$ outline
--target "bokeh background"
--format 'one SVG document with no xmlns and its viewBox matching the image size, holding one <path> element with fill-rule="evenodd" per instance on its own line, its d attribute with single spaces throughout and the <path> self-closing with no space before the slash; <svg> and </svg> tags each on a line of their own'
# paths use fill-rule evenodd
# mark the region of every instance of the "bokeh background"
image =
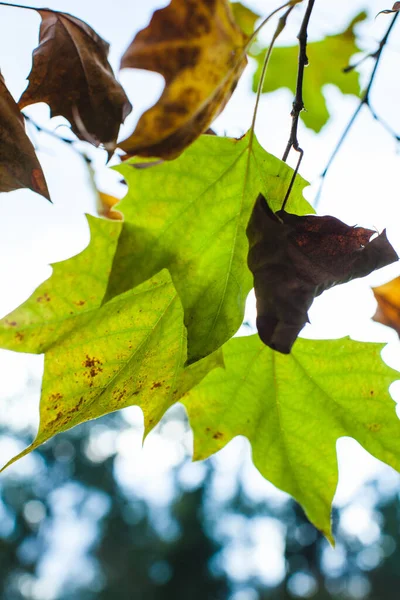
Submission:
<svg viewBox="0 0 400 600">
<path fill-rule="evenodd" d="M 262 478 L 252 465 L 249 443 L 239 437 L 205 463 L 191 463 L 192 435 L 182 407 L 173 407 L 142 445 L 143 424 L 140 409 L 133 407 L 62 434 L 11 467 L 0 478 L 0 597 L 6 600 L 251 600 L 296 598 L 398 600 L 400 585 L 400 475 L 367 454 L 354 440 L 343 439 L 338 442 L 340 478 L 333 514 L 336 548 L 332 548 L 308 522 L 300 507 Z M 48 180 L 54 205 L 26 190 L 0 195 L 1 292 L 0 309 L 3 315 L 17 306 L 51 273 L 50 263 L 68 258 L 83 249 L 90 239 L 84 212 L 96 214 L 96 195 L 90 170 L 81 153 L 88 155 L 99 189 L 123 197 L 124 187 L 116 173 L 105 167 L 105 154 L 80 143 L 67 145 L 27 124 Z M 398 174 L 400 166 L 396 140 L 365 110 L 360 116 L 325 181 L 318 212 L 332 214 L 351 224 L 387 230 L 391 243 L 400 251 Z M 371 321 L 376 305 L 370 288 L 400 274 L 396 264 L 362 280 L 333 289 L 316 301 L 302 336 L 326 338 L 350 335 L 355 339 L 388 342 L 383 356 L 390 365 L 400 370 L 400 349 L 397 334 Z M 37 426 L 43 358 L 0 350 L 0 455 L 2 464 L 31 441 Z M 85 20 L 111 44 L 111 61 L 116 71 L 121 55 L 136 32 L 148 23 L 153 10 L 169 3 L 155 0 L 105 3 L 92 0 L 49 0 L 48 8 L 67 11 Z M 0 69 L 16 99 L 24 89 L 31 64 L 31 53 L 37 42 L 39 18 L 34 12 L 0 6 Z M 368 19 L 357 27 L 360 49 L 374 52 L 391 18 L 374 15 L 388 7 L 385 0 L 317 0 L 309 32 L 311 41 L 342 30 L 356 13 L 367 9 Z M 299 135 L 305 154 L 301 174 L 314 184 L 305 192 L 312 201 L 319 184 L 318 177 L 357 104 L 357 97 L 342 95 L 335 87 L 326 85 L 324 92 L 332 118 L 318 136 L 301 125 Z M 375 110 L 400 134 L 400 24 L 388 42 L 371 96 Z M 286 89 L 262 97 L 257 125 L 258 139 L 267 150 L 281 157 L 289 135 L 292 94 Z M 250 125 L 254 104 L 251 83 L 256 64 L 252 59 L 231 101 L 214 126 L 218 134 L 241 136 Z M 135 108 L 120 134 L 130 133 L 141 113 L 158 99 L 164 83 L 158 74 L 131 70 L 119 75 Z M 61 117 L 48 121 L 49 110 L 44 104 L 25 110 L 40 125 L 72 140 L 67 123 Z M 303 15 L 297 8 L 279 43 L 293 43 Z M 270 0 L 249 0 L 244 3 L 264 16 L 280 4 Z M 254 299 L 250 296 L 243 334 L 252 332 L 254 321 Z M 365 84 L 373 65 L 368 60 L 360 66 L 361 79 Z M 260 35 L 260 44 L 268 44 L 274 23 Z M 399 384 L 391 386 L 395 402 Z"/>
</svg>

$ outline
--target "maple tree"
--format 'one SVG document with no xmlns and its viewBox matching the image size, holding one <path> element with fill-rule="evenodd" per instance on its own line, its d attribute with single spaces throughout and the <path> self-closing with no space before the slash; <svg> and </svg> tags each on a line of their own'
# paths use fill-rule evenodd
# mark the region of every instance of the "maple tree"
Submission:
<svg viewBox="0 0 400 600">
<path fill-rule="evenodd" d="M 377 51 L 369 55 L 375 62 L 367 87 L 360 93 L 357 72 L 349 60 L 358 49 L 354 27 L 366 14 L 359 14 L 342 33 L 308 44 L 306 34 L 316 0 L 290 0 L 261 19 L 242 4 L 219 0 L 174 0 L 154 13 L 148 26 L 136 35 L 121 59 L 121 67 L 158 71 L 166 81 L 160 100 L 143 114 L 131 135 L 118 142 L 118 131 L 132 107 L 108 60 L 109 45 L 87 24 L 74 16 L 48 9 L 37 9 L 42 21 L 28 86 L 17 105 L 1 79 L 0 192 L 27 187 L 49 198 L 43 172 L 24 128 L 21 109 L 36 102 L 47 102 L 52 114 L 67 118 L 76 137 L 121 158 L 117 169 L 129 188 L 116 210 L 114 197 L 99 192 L 99 217 L 88 217 L 92 236 L 88 248 L 76 257 L 55 265 L 52 276 L 24 303 L 0 321 L 0 346 L 20 352 L 45 353 L 39 430 L 35 441 L 8 465 L 57 434 L 85 421 L 134 404 L 143 408 L 146 434 L 157 425 L 167 409 L 179 400 L 185 405 L 194 433 L 195 458 L 206 458 L 239 434 L 247 437 L 252 445 L 255 464 L 266 477 L 301 503 L 311 521 L 331 540 L 330 509 L 337 482 L 336 439 L 350 435 L 377 457 L 400 470 L 399 423 L 387 388 L 399 376 L 379 357 L 383 346 L 344 339 L 327 341 L 297 340 L 314 298 L 330 287 L 367 274 L 398 259 L 385 234 L 347 225 L 332 216 L 317 216 L 302 194 L 307 183 L 298 172 L 303 154 L 297 134 L 299 119 L 318 132 L 330 117 L 320 87 L 331 82 L 345 93 L 360 94 L 360 103 L 331 158 L 330 165 L 362 107 L 370 107 L 369 95 L 384 48 L 398 16 L 399 5 L 382 12 L 393 15 Z M 254 134 L 260 95 L 285 86 L 294 91 L 290 137 L 282 161 L 262 148 Z M 240 140 L 213 135 L 209 128 L 230 99 L 250 56 L 258 62 L 253 84 L 258 97 L 250 130 Z M 257 299 L 258 335 L 233 338 L 244 319 L 245 302 L 253 283 Z M 297 45 L 273 47 L 295 9 L 304 12 Z M 278 21 L 268 49 L 255 47 L 258 31 L 276 15 Z M 285 163 L 292 148 L 300 158 L 294 171 Z M 335 58 L 332 64 L 320 59 L 324 51 Z"/>
</svg>

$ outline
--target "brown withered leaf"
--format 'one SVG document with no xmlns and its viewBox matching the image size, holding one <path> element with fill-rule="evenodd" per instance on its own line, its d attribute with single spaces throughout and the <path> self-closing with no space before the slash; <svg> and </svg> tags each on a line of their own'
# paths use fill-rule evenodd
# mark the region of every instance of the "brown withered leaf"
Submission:
<svg viewBox="0 0 400 600">
<path fill-rule="evenodd" d="M 381 14 L 386 14 L 395 13 L 400 11 L 400 2 L 398 1 L 396 2 L 395 2 L 392 8 L 393 9 L 388 9 L 380 11 L 377 16 Z"/>
<path fill-rule="evenodd" d="M 372 319 L 377 322 L 392 328 L 397 332 L 400 338 L 400 276 L 385 284 L 371 289 L 373 292 L 378 304 L 377 309 Z"/>
<path fill-rule="evenodd" d="M 91 27 L 84 22 L 68 14 L 46 9 L 37 9 L 42 19 L 40 28 L 39 45 L 33 52 L 33 66 L 28 78 L 29 85 L 20 98 L 19 105 L 21 109 L 34 103 L 45 102 L 50 106 L 52 116 L 64 116 L 70 123 L 73 131 L 79 139 L 89 142 L 96 146 L 103 145 L 111 155 L 114 149 L 120 126 L 132 109 L 131 105 L 122 87 L 115 78 L 111 67 L 107 59 L 109 46 Z"/>
<path fill-rule="evenodd" d="M 40 194 L 50 201 L 50 197 L 44 175 L 33 146 L 26 133 L 24 119 L 15 101 L 6 86 L 3 76 L 0 73 L 0 192 L 7 192 L 23 188 L 28 188 Z"/>
<path fill-rule="evenodd" d="M 244 46 L 248 38 L 235 23 L 228 0 L 172 0 L 169 6 L 155 12 L 148 27 L 138 33 L 122 58 L 121 68 L 135 68 L 156 71 L 162 74 L 166 83 L 164 91 L 158 102 L 142 115 L 133 134 L 119 145 L 128 155 L 150 156 L 172 159 L 176 157 L 202 133 L 208 129 L 211 123 L 227 103 L 247 62 Z"/>
<path fill-rule="evenodd" d="M 285 354 L 289 353 L 299 333 L 308 320 L 308 311 L 315 297 L 331 287 L 366 275 L 399 259 L 386 237 L 385 231 L 371 241 L 374 231 L 358 227 L 351 227 L 331 216 L 297 216 L 284 211 L 272 212 L 261 193 L 257 199 L 247 230 L 249 245 L 248 265 L 254 276 L 254 285 L 257 303 L 257 328 L 261 339 L 268 346 Z"/>
</svg>

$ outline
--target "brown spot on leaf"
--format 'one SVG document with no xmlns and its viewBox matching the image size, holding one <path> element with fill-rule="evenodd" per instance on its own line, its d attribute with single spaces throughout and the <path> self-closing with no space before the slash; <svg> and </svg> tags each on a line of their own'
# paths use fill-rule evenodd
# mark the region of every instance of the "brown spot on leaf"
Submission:
<svg viewBox="0 0 400 600">
<path fill-rule="evenodd" d="M 45 293 L 41 296 L 37 297 L 36 301 L 39 303 L 50 302 L 51 300 L 50 295 L 49 297 L 48 293 Z"/>
<path fill-rule="evenodd" d="M 86 301 L 82 300 L 78 300 L 80 301 L 75 301 L 74 304 L 78 305 L 76 306 L 81 306 L 85 305 Z"/>
<path fill-rule="evenodd" d="M 213 439 L 218 440 L 222 439 L 224 436 L 222 432 L 217 432 L 213 435 Z"/>
<path fill-rule="evenodd" d="M 94 357 L 92 358 L 88 356 L 90 355 L 86 355 L 86 357 L 82 364 L 83 364 L 84 367 L 91 368 L 95 367 L 96 365 L 100 365 L 102 364 L 100 360 Z"/>
<path fill-rule="evenodd" d="M 198 89 L 192 87 L 188 87 L 182 90 L 180 97 L 181 102 L 184 102 L 188 104 L 193 104 L 197 102 L 201 96 L 201 95 Z"/>
<path fill-rule="evenodd" d="M 51 402 L 55 401 L 60 400 L 64 397 L 63 396 L 61 393 L 57 392 L 56 392 L 49 395 L 48 400 Z"/>
<path fill-rule="evenodd" d="M 159 388 L 163 385 L 162 384 L 161 382 L 154 382 L 152 386 L 151 385 L 151 389 L 154 389 Z"/>
<path fill-rule="evenodd" d="M 84 374 L 91 380 L 92 380 L 103 371 L 102 366 L 103 363 L 98 359 L 94 357 L 90 357 L 87 354 L 85 359 L 82 363 L 83 366 L 89 370 Z M 93 381 L 90 381 L 90 387 L 94 386 L 93 385 Z"/>
<path fill-rule="evenodd" d="M 53 419 L 48 423 L 48 427 L 53 429 L 55 428 L 54 426 L 60 421 L 61 421 L 63 416 L 61 411 L 58 411 L 56 415 L 54 419 Z"/>
<path fill-rule="evenodd" d="M 74 413 L 79 412 L 84 401 L 84 399 L 85 398 L 81 397 L 77 405 L 70 410 L 70 414 Z"/>
<path fill-rule="evenodd" d="M 15 337 L 16 341 L 21 342 L 22 342 L 24 338 L 24 334 L 20 332 L 16 332 Z"/>
<path fill-rule="evenodd" d="M 183 115 L 187 114 L 188 110 L 186 106 L 180 102 L 170 102 L 165 105 L 165 111 L 166 113 L 179 114 Z"/>
<path fill-rule="evenodd" d="M 381 430 L 382 426 L 381 424 L 377 423 L 372 423 L 367 425 L 367 429 L 373 433 L 378 432 Z"/>
<path fill-rule="evenodd" d="M 124 387 L 123 389 L 117 389 L 113 390 L 112 394 L 114 398 L 117 402 L 121 402 L 123 400 L 127 393 L 127 391 Z"/>
<path fill-rule="evenodd" d="M 17 326 L 17 322 L 15 321 L 11 321 L 5 320 L 5 323 L 11 327 L 15 327 Z"/>
</svg>

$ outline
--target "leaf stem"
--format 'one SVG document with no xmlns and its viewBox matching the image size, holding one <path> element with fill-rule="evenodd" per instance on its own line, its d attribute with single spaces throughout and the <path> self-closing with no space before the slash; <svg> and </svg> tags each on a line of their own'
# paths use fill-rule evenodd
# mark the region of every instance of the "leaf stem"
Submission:
<svg viewBox="0 0 400 600">
<path fill-rule="evenodd" d="M 248 42 L 246 44 L 246 50 L 249 48 L 259 33 L 270 19 L 283 9 L 289 7 L 293 8 L 297 4 L 304 0 L 290 0 L 270 13 L 261 23 L 254 31 L 249 38 Z"/>
<path fill-rule="evenodd" d="M 285 210 L 285 207 L 289 198 L 297 175 L 304 155 L 304 150 L 299 147 L 296 149 L 298 153 L 299 151 L 299 157 L 294 171 L 282 204 L 281 211 Z"/>
<path fill-rule="evenodd" d="M 378 120 L 387 130 L 391 132 L 398 141 L 400 138 L 398 135 L 394 134 L 387 124 L 380 119 L 370 105 L 370 94 L 376 75 L 382 56 L 383 52 L 400 12 L 395 13 L 386 32 L 379 44 L 378 49 L 373 53 L 367 56 L 375 59 L 375 63 L 367 85 L 361 97 L 358 105 L 345 128 L 324 169 L 320 176 L 321 180 L 319 188 L 313 204 L 316 208 L 320 200 L 323 187 L 327 174 L 338 153 L 347 137 L 353 125 L 364 106 L 368 107 L 374 119 Z"/>
<path fill-rule="evenodd" d="M 283 7 L 289 6 L 288 10 L 281 16 L 279 20 L 268 49 L 265 58 L 262 69 L 258 86 L 256 99 L 251 126 L 250 125 L 249 148 L 251 149 L 253 141 L 256 121 L 260 100 L 265 78 L 269 61 L 275 42 L 285 27 L 287 19 L 293 9 L 297 3 L 289 2 Z"/>
</svg>

